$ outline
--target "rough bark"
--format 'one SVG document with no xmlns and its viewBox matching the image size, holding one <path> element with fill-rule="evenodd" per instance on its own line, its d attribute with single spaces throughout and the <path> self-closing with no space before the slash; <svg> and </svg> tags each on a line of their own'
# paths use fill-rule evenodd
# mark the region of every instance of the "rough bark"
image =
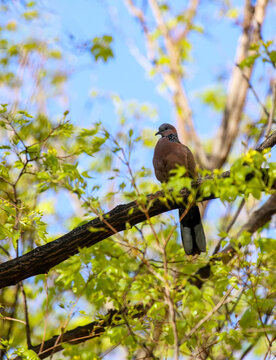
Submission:
<svg viewBox="0 0 276 360">
<path fill-rule="evenodd" d="M 50 269 L 72 256 L 78 253 L 80 248 L 92 246 L 101 241 L 127 228 L 143 221 L 147 220 L 147 216 L 152 217 L 172 209 L 178 208 L 180 205 L 176 203 L 165 204 L 161 199 L 165 197 L 163 191 L 159 191 L 154 194 L 148 194 L 145 208 L 149 207 L 147 214 L 142 210 L 140 205 L 135 201 L 123 205 L 119 205 L 109 212 L 75 229 L 53 241 L 37 248 L 24 255 L 1 264 L 0 267 L 0 288 L 7 286 L 13 285 L 23 280 L 35 275 L 47 273 Z M 183 202 L 188 199 L 189 192 L 184 188 L 180 194 L 183 198 Z M 225 172 L 223 175 L 229 176 L 229 172 Z M 198 185 L 203 182 L 199 180 Z M 214 198 L 214 196 L 207 198 L 209 199 Z"/>
<path fill-rule="evenodd" d="M 145 315 L 147 308 L 140 304 L 139 304 L 134 307 L 127 308 L 119 310 L 113 309 L 109 310 L 107 314 L 100 319 L 83 326 L 79 326 L 71 330 L 67 331 L 61 335 L 56 335 L 51 338 L 47 340 L 42 344 L 30 347 L 31 350 L 38 354 L 40 359 L 43 359 L 55 353 L 63 350 L 62 344 L 66 343 L 75 345 L 100 336 L 106 331 L 108 327 L 113 326 L 111 327 L 118 326 L 124 323 L 124 319 L 123 314 L 126 316 L 130 316 L 133 318 L 141 317 Z M 19 356 L 13 360 L 20 360 L 23 359 Z"/>
</svg>

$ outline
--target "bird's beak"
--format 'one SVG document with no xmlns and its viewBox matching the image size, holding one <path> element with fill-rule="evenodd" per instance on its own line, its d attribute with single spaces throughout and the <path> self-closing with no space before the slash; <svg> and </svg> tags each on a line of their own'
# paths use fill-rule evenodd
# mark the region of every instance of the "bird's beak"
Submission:
<svg viewBox="0 0 276 360">
<path fill-rule="evenodd" d="M 159 131 L 155 133 L 155 136 L 160 135 L 161 135 L 161 132 Z"/>
</svg>

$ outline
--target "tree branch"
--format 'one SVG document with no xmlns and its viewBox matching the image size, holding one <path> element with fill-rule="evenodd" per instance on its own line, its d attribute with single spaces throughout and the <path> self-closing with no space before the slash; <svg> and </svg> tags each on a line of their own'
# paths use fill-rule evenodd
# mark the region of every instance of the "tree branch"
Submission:
<svg viewBox="0 0 276 360">
<path fill-rule="evenodd" d="M 157 26 L 163 36 L 165 48 L 170 61 L 167 72 L 162 66 L 155 63 L 155 67 L 161 75 L 171 92 L 172 98 L 176 108 L 176 114 L 180 139 L 182 139 L 185 144 L 191 141 L 194 143 L 196 159 L 201 165 L 207 162 L 206 154 L 199 137 L 195 129 L 192 119 L 192 113 L 184 86 L 183 85 L 183 74 L 181 64 L 180 48 L 178 42 L 181 38 L 187 35 L 192 26 L 192 22 L 196 14 L 199 2 L 199 0 L 191 0 L 189 5 L 185 12 L 187 16 L 187 21 L 185 29 L 175 38 L 172 36 L 161 11 L 160 6 L 156 0 L 148 0 Z M 127 7 L 131 13 L 140 23 L 146 39 L 146 43 L 149 57 L 151 62 L 156 62 L 156 58 L 158 58 L 158 48 L 150 35 L 145 16 L 143 12 L 136 6 L 132 0 L 125 0 Z"/>
<path fill-rule="evenodd" d="M 260 152 L 267 148 L 271 148 L 275 145 L 276 135 L 276 131 L 274 131 L 271 135 L 266 138 L 264 142 L 259 145 L 255 150 L 259 152 Z"/>
<path fill-rule="evenodd" d="M 131 202 L 123 205 L 119 205 L 109 212 L 75 229 L 53 241 L 37 248 L 24 255 L 4 263 L 0 264 L 0 288 L 18 283 L 20 281 L 35 275 L 47 273 L 53 267 L 79 252 L 79 248 L 89 247 L 125 229 L 130 225 L 132 226 L 148 219 L 136 200 Z M 164 199 L 164 191 L 159 191 L 154 194 L 147 195 L 144 208 L 148 208 L 148 216 L 152 217 L 170 210 L 178 208 L 180 205 L 176 203 L 165 204 L 162 198 Z M 180 193 L 184 203 L 187 199 L 189 194 L 188 190 L 184 189 Z M 223 177 L 229 177 L 229 171 L 222 174 Z M 199 186 L 203 181 L 199 180 L 196 185 Z M 206 200 L 216 198 L 213 196 L 209 196 Z"/>
<path fill-rule="evenodd" d="M 232 291 L 234 287 L 232 286 L 233 287 L 229 288 L 225 294 L 219 301 L 206 316 L 199 321 L 189 332 L 188 334 L 183 337 L 180 341 L 178 345 L 181 345 L 189 339 L 199 328 L 215 314 L 225 302 Z"/>
<path fill-rule="evenodd" d="M 263 205 L 263 206 L 258 209 L 252 213 L 248 220 L 241 229 L 237 235 L 238 236 L 244 231 L 246 231 L 252 234 L 269 221 L 270 221 L 272 217 L 276 212 L 276 192 L 274 192 L 269 198 Z M 236 252 L 232 245 L 230 243 L 226 248 L 222 250 L 222 253 Z"/>
<path fill-rule="evenodd" d="M 53 241 L 37 248 L 24 255 L 4 263 L 0 264 L 0 288 L 7 286 L 14 285 L 23 280 L 35 275 L 48 273 L 50 269 L 79 252 L 80 248 L 92 246 L 116 233 L 126 229 L 149 218 L 173 209 L 179 208 L 180 202 L 164 202 L 164 191 L 159 191 L 154 194 L 150 194 L 146 196 L 146 203 L 141 207 L 137 201 L 133 201 L 127 204 L 117 206 L 109 212 L 81 226 L 74 229 L 68 233 Z M 259 151 L 269 147 L 273 147 L 276 143 L 276 130 L 257 149 Z M 179 194 L 182 198 L 181 207 L 186 203 L 190 192 L 186 189 L 182 189 Z M 205 179 L 199 179 L 194 183 L 195 187 L 199 187 L 203 183 Z M 199 201 L 204 201 L 214 199 L 214 194 L 204 198 L 200 198 Z M 221 174 L 222 179 L 230 176 L 230 170 Z M 148 209 L 146 214 L 142 209 Z M 213 177 L 207 177 L 208 180 Z"/>
<path fill-rule="evenodd" d="M 196 15 L 200 0 L 190 0 L 189 4 L 186 11 L 184 12 L 186 20 L 186 25 L 184 28 L 177 36 L 173 41 L 176 43 L 183 38 L 187 37 L 188 34 L 192 27 L 192 24 L 194 19 Z"/>
<path fill-rule="evenodd" d="M 245 223 L 236 236 L 237 238 L 244 230 L 252 234 L 267 223 L 272 217 L 276 212 L 276 192 L 274 192 L 264 204 L 260 208 L 253 212 L 246 223 Z M 236 249 L 230 244 L 227 246 L 219 252 L 218 252 L 216 257 L 209 260 L 208 264 L 204 266 L 198 270 L 195 277 L 190 279 L 191 283 L 199 288 L 201 287 L 205 279 L 210 278 L 211 264 L 219 260 L 223 260 L 224 263 L 228 263 L 236 254 Z"/>
<path fill-rule="evenodd" d="M 166 23 L 163 17 L 159 6 L 156 0 L 149 0 L 153 15 L 163 37 L 165 46 L 170 60 L 169 66 L 170 70 L 170 86 L 173 96 L 173 100 L 176 106 L 176 112 L 180 138 L 183 138 L 184 143 L 188 143 L 188 139 L 192 139 L 195 145 L 195 155 L 199 163 L 202 164 L 207 161 L 206 154 L 204 150 L 199 137 L 195 129 L 192 119 L 192 113 L 186 92 L 182 83 L 182 75 L 180 54 L 178 47 L 174 42 Z"/>
<path fill-rule="evenodd" d="M 138 304 L 133 307 L 127 308 L 120 310 L 111 309 L 103 318 L 92 322 L 84 326 L 80 326 L 72 330 L 67 331 L 60 338 L 58 343 L 56 343 L 58 336 L 55 336 L 44 342 L 43 351 L 40 353 L 41 344 L 32 347 L 31 349 L 37 353 L 39 353 L 39 357 L 42 359 L 53 353 L 63 350 L 62 343 L 77 344 L 102 335 L 108 327 L 113 327 L 125 324 L 123 323 L 124 316 L 132 316 L 132 318 L 143 318 L 152 304 L 145 306 Z M 241 229 L 239 233 L 245 230 L 249 232 L 253 233 L 266 224 L 276 212 L 276 193 L 274 193 L 261 207 L 252 214 L 246 224 Z M 218 254 L 224 257 L 224 260 L 228 262 L 234 257 L 236 252 L 231 247 L 227 247 Z M 196 325 L 196 330 L 192 329 L 188 336 L 192 335 L 204 321 L 214 314 L 213 310 L 205 318 Z M 195 283 L 193 279 L 199 275 L 199 270 L 194 277 L 193 275 L 190 279 L 192 283 L 200 288 L 202 285 L 203 281 L 198 278 L 201 282 Z M 223 304 L 225 298 L 229 295 L 228 291 L 219 303 L 215 306 L 215 311 Z M 214 260 L 210 259 L 208 266 L 210 267 Z M 228 256 L 225 260 L 225 255 L 226 251 Z M 19 356 L 14 360 L 20 360 Z M 210 269 L 208 277 L 210 277 Z"/>
<path fill-rule="evenodd" d="M 275 110 L 276 104 L 276 80 L 272 81 L 272 105 L 271 110 L 269 114 L 268 122 L 267 127 L 265 134 L 266 138 L 268 136 L 271 130 L 272 125 L 274 117 Z"/>
<path fill-rule="evenodd" d="M 248 89 L 253 67 L 253 66 L 242 69 L 238 66 L 234 66 L 230 80 L 228 93 L 222 122 L 216 137 L 217 140 L 214 144 L 211 159 L 206 165 L 209 169 L 218 168 L 222 166 L 226 159 L 237 136 L 239 127 Z M 245 0 L 243 31 L 240 37 L 237 49 L 236 62 L 238 65 L 239 63 L 253 53 L 250 49 L 250 45 L 257 42 L 260 38 L 261 27 L 264 20 L 266 7 L 269 0 L 258 0 L 254 8 L 252 6 L 250 0 Z"/>
<path fill-rule="evenodd" d="M 123 315 L 128 316 L 134 319 L 135 318 L 144 316 L 148 308 L 138 303 L 135 307 L 131 307 L 118 310 L 113 309 L 109 310 L 105 316 L 98 320 L 92 322 L 86 325 L 77 327 L 62 334 L 62 336 L 56 335 L 44 342 L 42 349 L 41 344 L 29 348 L 38 354 L 40 359 L 43 359 L 55 353 L 63 350 L 62 344 L 66 343 L 75 345 L 100 336 L 106 331 L 108 327 L 113 326 L 111 327 L 120 326 L 125 323 Z M 19 356 L 13 360 L 18 360 L 23 359 Z"/>
</svg>

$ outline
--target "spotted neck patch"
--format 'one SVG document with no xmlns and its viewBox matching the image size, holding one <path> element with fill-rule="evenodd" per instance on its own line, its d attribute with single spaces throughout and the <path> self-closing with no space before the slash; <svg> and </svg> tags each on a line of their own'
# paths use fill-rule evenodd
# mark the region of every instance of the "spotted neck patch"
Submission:
<svg viewBox="0 0 276 360">
<path fill-rule="evenodd" d="M 168 141 L 179 143 L 181 142 L 179 140 L 177 134 L 173 133 L 170 134 L 166 137 L 170 140 Z"/>
</svg>

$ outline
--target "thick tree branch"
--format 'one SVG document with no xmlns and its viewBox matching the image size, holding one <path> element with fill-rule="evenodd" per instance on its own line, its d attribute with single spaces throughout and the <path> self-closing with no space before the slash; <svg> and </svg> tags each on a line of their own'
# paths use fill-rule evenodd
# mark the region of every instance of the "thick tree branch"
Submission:
<svg viewBox="0 0 276 360">
<path fill-rule="evenodd" d="M 210 169 L 219 168 L 222 166 L 226 159 L 237 136 L 242 114 L 246 99 L 246 97 L 253 68 L 253 66 L 242 69 L 238 66 L 234 66 L 232 71 L 223 119 L 214 143 L 212 155 L 210 162 L 204 165 Z M 236 62 L 238 65 L 251 54 L 250 45 L 257 42 L 260 38 L 261 29 L 265 16 L 265 11 L 267 6 L 268 0 L 258 0 L 254 8 L 252 5 L 250 0 L 245 0 L 243 31 L 240 37 L 237 49 Z"/>
<path fill-rule="evenodd" d="M 63 350 L 62 344 L 66 343 L 69 344 L 75 345 L 100 336 L 110 327 L 120 326 L 124 324 L 124 315 L 133 318 L 140 318 L 145 315 L 148 308 L 138 303 L 135 307 L 131 307 L 118 310 L 113 309 L 109 310 L 107 314 L 100 319 L 83 326 L 79 326 L 62 334 L 62 336 L 56 335 L 44 342 L 43 346 L 42 348 L 40 344 L 29 348 L 38 354 L 40 359 L 43 359 L 55 353 Z M 23 359 L 19 356 L 13 360 L 18 360 Z"/>
<path fill-rule="evenodd" d="M 191 29 L 193 24 L 192 24 L 194 19 L 196 15 L 200 0 L 190 0 L 189 4 L 186 11 L 184 12 L 186 20 L 186 24 L 184 28 L 176 37 L 176 38 L 172 40 L 176 43 L 183 38 L 187 37 L 188 34 Z"/>
<path fill-rule="evenodd" d="M 146 307 L 140 304 L 138 304 L 130 308 L 125 308 L 122 310 L 110 310 L 102 319 L 94 321 L 84 326 L 80 326 L 72 330 L 70 330 L 64 333 L 56 345 L 57 335 L 44 342 L 43 351 L 38 355 L 42 359 L 51 354 L 62 350 L 63 348 L 61 344 L 64 343 L 77 344 L 102 335 L 106 331 L 108 327 L 113 327 L 124 324 L 124 318 L 123 314 L 132 316 L 134 318 L 143 318 L 152 304 Z M 245 230 L 251 233 L 253 233 L 266 224 L 276 212 L 276 193 L 274 193 L 259 209 L 252 213 L 247 222 L 241 229 L 240 233 Z M 235 251 L 230 245 L 217 254 L 224 257 L 227 251 L 227 259 L 223 260 L 230 261 L 235 255 Z M 201 275 L 199 271 L 195 276 L 190 279 L 195 286 L 201 287 L 203 282 L 199 277 Z M 42 345 L 40 344 L 31 348 L 38 354 Z M 196 330 L 205 320 L 205 318 L 196 326 Z M 211 264 L 214 260 L 211 259 L 208 265 L 210 269 Z M 211 273 L 209 268 L 208 276 L 205 276 L 205 278 L 209 277 Z M 189 336 L 194 333 L 193 328 L 189 334 Z M 195 282 L 194 279 L 198 277 L 199 282 Z M 222 305 L 219 301 L 217 308 Z M 21 358 L 19 357 L 14 360 L 18 360 Z M 211 315 L 215 312 L 212 310 Z M 209 313 L 206 318 L 209 318 Z"/>
<path fill-rule="evenodd" d="M 241 229 L 237 235 L 238 236 L 244 231 L 246 231 L 252 234 L 269 221 L 270 221 L 272 217 L 276 212 L 276 192 L 275 191 L 269 198 L 263 205 L 263 206 L 258 209 L 252 213 L 252 214 L 246 223 Z M 231 244 L 230 244 L 221 252 L 224 253 L 235 252 L 235 250 Z"/>
<path fill-rule="evenodd" d="M 164 18 L 158 2 L 155 0 L 148 0 L 157 26 L 163 36 L 166 52 L 170 60 L 168 71 L 162 66 L 157 64 L 156 61 L 159 55 L 158 45 L 152 40 L 149 31 L 144 13 L 136 6 L 132 0 L 125 0 L 126 5 L 133 16 L 139 20 L 146 39 L 146 43 L 148 51 L 148 56 L 151 62 L 155 63 L 155 69 L 161 74 L 171 93 L 174 104 L 175 103 L 178 128 L 178 132 L 180 137 L 184 143 L 193 142 L 195 149 L 195 155 L 198 162 L 201 165 L 207 162 L 207 158 L 199 137 L 195 129 L 192 119 L 192 113 L 184 86 L 183 85 L 183 75 L 180 51 L 181 47 L 179 46 L 178 41 L 185 36 L 187 36 L 192 26 L 192 22 L 196 14 L 199 2 L 199 0 L 191 0 L 189 5 L 185 12 L 187 19 L 186 27 L 174 38 L 171 33 Z"/>
<path fill-rule="evenodd" d="M 46 273 L 53 267 L 79 252 L 79 248 L 89 247 L 127 228 L 128 224 L 132 226 L 143 221 L 148 220 L 146 214 L 136 200 L 123 205 L 119 205 L 109 212 L 77 228 L 55 240 L 47 244 L 40 246 L 28 253 L 22 256 L 6 262 L 0 265 L 0 288 L 18 283 L 20 281 L 35 275 Z M 179 203 L 173 203 L 167 204 L 162 201 L 164 194 L 161 190 L 153 194 L 147 195 L 144 207 L 148 209 L 148 217 L 152 217 L 165 212 L 180 207 Z M 183 202 L 188 199 L 189 192 L 184 188 L 180 194 L 183 198 Z M 222 174 L 225 177 L 229 177 L 229 171 Z M 209 196 L 206 200 L 216 198 L 213 196 Z M 200 185 L 203 181 L 199 180 L 196 185 Z"/>
<path fill-rule="evenodd" d="M 259 145 L 255 150 L 259 152 L 263 151 L 264 149 L 271 148 L 275 145 L 276 135 L 276 131 L 274 131 L 271 135 L 266 138 L 264 142 Z"/>
<path fill-rule="evenodd" d="M 169 69 L 170 67 L 170 80 L 168 84 L 172 92 L 172 96 L 175 104 L 180 139 L 184 140 L 184 143 L 188 143 L 191 138 L 195 145 L 195 155 L 198 161 L 201 165 L 207 160 L 205 151 L 204 150 L 199 137 L 195 129 L 192 119 L 192 114 L 187 95 L 182 82 L 183 76 L 181 66 L 181 58 L 178 46 L 174 42 L 167 25 L 164 19 L 158 3 L 156 0 L 149 0 L 153 15 L 164 40 L 165 47 L 170 60 Z"/>
<path fill-rule="evenodd" d="M 0 288 L 7 286 L 14 285 L 23 280 L 35 275 L 47 273 L 50 269 L 72 256 L 78 253 L 80 248 L 92 246 L 101 241 L 125 229 L 130 225 L 132 226 L 149 218 L 173 209 L 179 208 L 180 202 L 171 202 L 167 204 L 163 201 L 165 194 L 161 191 L 146 196 L 146 203 L 141 206 L 135 201 L 122 205 L 117 206 L 107 214 L 90 221 L 86 224 L 76 228 L 68 233 L 49 243 L 39 247 L 24 255 L 4 263 L 0 264 Z M 264 148 L 273 147 L 276 143 L 276 131 L 261 144 L 257 150 L 263 150 Z M 182 189 L 179 195 L 182 197 L 181 207 L 186 203 L 189 195 L 188 190 Z M 204 182 L 204 179 L 198 179 L 195 183 L 196 188 Z M 200 201 L 204 201 L 214 199 L 214 194 L 206 198 L 200 198 Z M 225 178 L 230 176 L 230 171 L 226 171 L 220 176 Z M 143 209 L 148 209 L 146 213 Z"/>
<path fill-rule="evenodd" d="M 276 192 L 274 192 L 264 204 L 260 208 L 253 212 L 246 223 L 245 223 L 236 236 L 238 237 L 244 230 L 252 234 L 271 220 L 272 216 L 276 213 Z M 191 283 L 195 285 L 200 288 L 202 285 L 205 279 L 209 278 L 212 263 L 222 259 L 224 263 L 228 263 L 236 254 L 236 250 L 231 243 L 215 255 L 216 257 L 210 259 L 208 264 L 201 268 L 197 271 L 195 279 L 191 279 Z"/>
</svg>

